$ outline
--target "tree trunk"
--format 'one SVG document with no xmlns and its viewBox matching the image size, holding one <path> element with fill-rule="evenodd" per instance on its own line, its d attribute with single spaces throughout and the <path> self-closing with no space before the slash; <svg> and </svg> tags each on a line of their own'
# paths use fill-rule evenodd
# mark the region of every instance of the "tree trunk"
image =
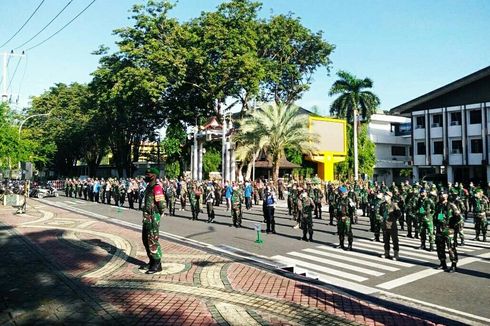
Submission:
<svg viewBox="0 0 490 326">
<path fill-rule="evenodd" d="M 247 165 L 246 175 L 245 176 L 245 180 L 251 180 L 252 169 L 253 163 L 253 159 L 249 161 Z"/>
<path fill-rule="evenodd" d="M 279 168 L 279 159 L 274 159 L 272 164 L 273 174 L 273 181 L 274 185 L 276 188 L 276 190 L 278 186 Z"/>
</svg>

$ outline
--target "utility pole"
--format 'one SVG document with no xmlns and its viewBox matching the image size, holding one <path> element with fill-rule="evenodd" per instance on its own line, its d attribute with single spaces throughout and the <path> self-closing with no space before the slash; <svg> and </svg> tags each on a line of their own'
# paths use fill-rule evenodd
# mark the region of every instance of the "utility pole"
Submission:
<svg viewBox="0 0 490 326">
<path fill-rule="evenodd" d="M 3 80 L 2 89 L 2 101 L 5 102 L 8 100 L 8 78 L 8 61 L 9 57 L 21 57 L 25 56 L 24 51 L 20 54 L 16 54 L 12 49 L 10 52 L 11 53 L 7 52 L 2 53 L 3 57 L 2 74 L 2 82 Z"/>
</svg>

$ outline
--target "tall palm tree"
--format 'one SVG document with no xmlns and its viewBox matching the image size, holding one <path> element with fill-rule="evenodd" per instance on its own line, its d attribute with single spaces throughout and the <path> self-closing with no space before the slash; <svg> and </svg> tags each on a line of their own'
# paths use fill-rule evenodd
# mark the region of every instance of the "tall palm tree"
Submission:
<svg viewBox="0 0 490 326">
<path fill-rule="evenodd" d="M 359 112 L 364 121 L 368 121 L 371 115 L 375 113 L 380 101 L 376 95 L 367 89 L 372 88 L 373 84 L 372 80 L 368 78 L 360 79 L 349 73 L 344 71 L 340 71 L 336 74 L 340 79 L 334 82 L 329 92 L 329 96 L 341 94 L 331 105 L 330 114 L 341 118 L 345 118 L 349 123 L 353 123 L 354 165 L 354 179 L 358 180 L 358 161 L 357 138 L 357 119 Z"/>
<path fill-rule="evenodd" d="M 271 158 L 273 173 L 273 180 L 276 185 L 279 175 L 279 161 L 285 154 L 285 148 L 299 149 L 302 153 L 310 155 L 314 153 L 317 141 L 317 136 L 309 132 L 307 116 L 298 114 L 298 107 L 279 104 L 266 104 L 255 110 L 251 114 L 240 121 L 240 131 L 243 135 L 241 139 L 252 139 L 252 143 L 248 145 L 254 157 L 257 149 L 265 149 Z M 241 146 L 247 146 L 246 143 Z"/>
</svg>

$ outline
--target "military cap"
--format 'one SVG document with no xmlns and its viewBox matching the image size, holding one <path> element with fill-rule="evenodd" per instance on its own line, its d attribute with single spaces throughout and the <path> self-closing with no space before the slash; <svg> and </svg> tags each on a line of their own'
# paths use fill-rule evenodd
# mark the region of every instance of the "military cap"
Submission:
<svg viewBox="0 0 490 326">
<path fill-rule="evenodd" d="M 159 175 L 160 173 L 159 169 L 155 167 L 150 167 L 152 168 L 148 168 L 145 173 L 146 174 L 152 174 Z"/>
</svg>

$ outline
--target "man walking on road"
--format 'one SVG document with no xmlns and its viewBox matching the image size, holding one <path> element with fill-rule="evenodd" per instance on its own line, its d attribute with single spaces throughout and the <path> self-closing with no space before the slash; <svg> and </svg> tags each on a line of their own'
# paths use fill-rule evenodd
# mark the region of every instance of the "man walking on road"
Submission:
<svg viewBox="0 0 490 326">
<path fill-rule="evenodd" d="M 146 188 L 145 193 L 143 212 L 143 220 L 142 239 L 147 255 L 149 258 L 149 264 L 140 266 L 140 269 L 147 269 L 146 274 L 153 274 L 162 271 L 161 260 L 162 254 L 159 242 L 159 228 L 161 216 L 163 216 L 165 207 L 165 198 L 162 187 L 157 182 L 157 177 L 159 174 L 159 170 L 155 168 L 149 168 L 145 174 L 145 180 L 148 184 Z"/>
</svg>

